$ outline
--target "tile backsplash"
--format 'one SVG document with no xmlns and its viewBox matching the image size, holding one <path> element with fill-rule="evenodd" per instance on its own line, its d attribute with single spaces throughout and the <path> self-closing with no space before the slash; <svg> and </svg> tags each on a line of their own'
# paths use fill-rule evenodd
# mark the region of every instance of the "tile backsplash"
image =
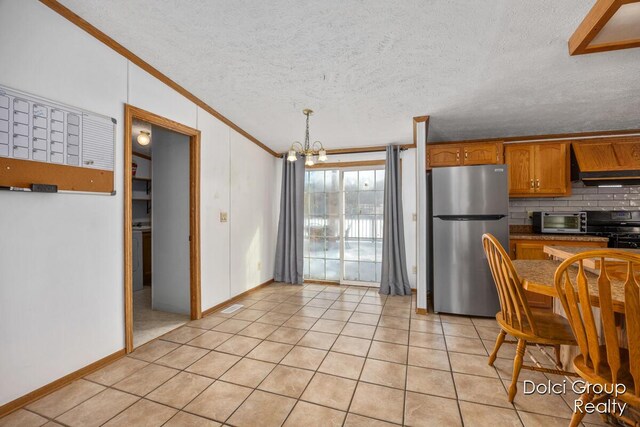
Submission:
<svg viewBox="0 0 640 427">
<path fill-rule="evenodd" d="M 575 182 L 572 186 L 572 195 L 568 197 L 540 198 L 511 198 L 509 203 L 510 219 L 510 225 L 530 225 L 532 220 L 528 218 L 528 213 L 534 211 L 573 211 L 596 210 L 640 210 L 640 186 L 606 187 L 592 187 L 586 186 L 581 182 Z"/>
</svg>

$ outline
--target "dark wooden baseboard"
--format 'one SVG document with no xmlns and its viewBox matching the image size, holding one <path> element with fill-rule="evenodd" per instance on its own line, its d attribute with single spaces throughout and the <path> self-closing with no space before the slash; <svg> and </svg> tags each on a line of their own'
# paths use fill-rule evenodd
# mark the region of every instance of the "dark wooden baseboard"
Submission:
<svg viewBox="0 0 640 427">
<path fill-rule="evenodd" d="M 416 314 L 424 315 L 428 314 L 427 309 L 423 308 L 416 308 Z"/>
<path fill-rule="evenodd" d="M 262 288 L 274 283 L 274 279 L 273 278 L 259 285 L 233 297 L 223 302 L 205 310 L 202 313 L 202 317 L 206 316 L 226 306 L 231 304 L 236 301 L 244 298 Z"/>
<path fill-rule="evenodd" d="M 121 358 L 126 354 L 125 349 L 122 349 L 116 352 L 73 372 L 12 401 L 0 406 L 0 418 L 31 403 L 69 384 L 77 379 L 81 378 Z"/>
</svg>

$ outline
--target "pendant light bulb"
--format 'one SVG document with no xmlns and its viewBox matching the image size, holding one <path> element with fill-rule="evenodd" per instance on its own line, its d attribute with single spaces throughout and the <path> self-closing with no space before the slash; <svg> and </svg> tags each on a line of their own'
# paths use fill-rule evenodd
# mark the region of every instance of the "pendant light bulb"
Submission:
<svg viewBox="0 0 640 427">
<path fill-rule="evenodd" d="M 139 145 L 144 146 L 145 146 L 149 145 L 151 141 L 150 136 L 150 132 L 142 130 L 141 130 L 139 134 L 136 139 Z"/>
<path fill-rule="evenodd" d="M 325 149 L 320 149 L 318 153 L 318 161 L 321 162 L 325 162 L 327 159 L 327 154 Z"/>
</svg>

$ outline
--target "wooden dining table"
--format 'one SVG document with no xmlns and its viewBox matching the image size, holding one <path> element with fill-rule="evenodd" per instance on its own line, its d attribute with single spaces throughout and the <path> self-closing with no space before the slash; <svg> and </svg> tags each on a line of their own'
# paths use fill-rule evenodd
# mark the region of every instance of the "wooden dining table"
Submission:
<svg viewBox="0 0 640 427">
<path fill-rule="evenodd" d="M 553 259 L 545 260 L 514 260 L 513 264 L 518 275 L 522 282 L 523 288 L 528 291 L 557 298 L 558 295 L 554 285 L 554 278 L 555 272 L 562 261 L 576 254 L 595 250 L 591 247 L 577 247 L 545 246 L 544 251 Z M 598 259 L 585 260 L 584 265 L 589 285 L 590 294 L 594 305 L 598 306 L 598 287 L 597 283 L 600 267 Z M 624 286 L 625 280 L 620 276 L 611 277 L 612 284 L 611 288 L 614 311 L 624 314 Z M 640 250 L 634 249 L 620 249 L 621 251 L 640 254 Z M 570 273 L 574 278 L 577 273 L 577 267 L 571 267 Z"/>
<path fill-rule="evenodd" d="M 553 311 L 566 317 L 558 296 L 554 283 L 555 272 L 562 261 L 576 254 L 594 250 L 594 247 L 571 247 L 545 246 L 544 251 L 553 259 L 545 260 L 513 260 L 514 267 L 524 289 L 531 292 L 554 297 Z M 625 297 L 624 288 L 625 280 L 618 275 L 613 274 L 611 278 L 611 292 L 613 308 L 617 315 L 617 325 L 624 329 Z M 599 260 L 584 261 L 585 273 L 587 277 L 592 305 L 599 307 L 598 277 L 600 268 Z M 567 369 L 572 370 L 571 362 L 578 352 L 577 348 L 569 346 L 562 346 L 561 357 L 563 364 Z M 570 267 L 569 270 L 573 283 L 578 271 L 578 267 Z M 640 250 L 625 249 L 622 251 L 640 254 Z M 620 332 L 621 345 L 626 347 L 626 343 Z M 599 320 L 599 309 L 596 314 Z M 637 268 L 638 273 L 640 276 L 640 268 Z"/>
<path fill-rule="evenodd" d="M 557 299 L 558 295 L 554 283 L 554 274 L 561 262 L 556 260 L 514 260 L 513 264 L 525 290 L 536 293 L 553 297 Z M 613 279 L 611 288 L 614 311 L 624 314 L 624 281 Z M 592 301 L 595 306 L 599 306 L 598 289 L 597 281 L 599 276 L 595 273 L 590 271 L 585 272 L 589 285 L 589 291 Z M 572 267 L 569 269 L 572 279 L 576 276 L 578 271 L 577 267 Z"/>
</svg>

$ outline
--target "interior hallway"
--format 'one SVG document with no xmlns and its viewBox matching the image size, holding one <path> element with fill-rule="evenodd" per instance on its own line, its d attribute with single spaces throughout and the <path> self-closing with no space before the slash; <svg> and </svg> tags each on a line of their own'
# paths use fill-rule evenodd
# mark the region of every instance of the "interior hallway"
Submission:
<svg viewBox="0 0 640 427">
<path fill-rule="evenodd" d="M 51 421 L 67 425 L 180 425 L 289 426 L 338 425 L 351 426 L 423 425 L 450 426 L 464 425 L 483 426 L 567 426 L 572 413 L 570 406 L 575 396 L 540 395 L 523 396 L 521 383 L 514 405 L 508 403 L 506 388 L 509 384 L 515 346 L 503 344 L 494 368 L 487 366 L 488 351 L 492 349 L 498 329 L 495 320 L 433 314 L 415 315 L 415 297 L 389 297 L 378 295 L 376 289 L 315 285 L 297 286 L 274 284 L 258 290 L 237 303 L 244 304 L 244 308 L 231 314 L 216 313 L 175 330 L 139 348 L 129 355 L 1 419 L 0 426 L 39 426 Z M 545 374 L 523 370 L 519 380 L 547 381 Z M 585 425 L 603 425 L 599 417 L 587 414 Z M 528 348 L 543 364 L 546 359 L 536 348 Z"/>
</svg>

